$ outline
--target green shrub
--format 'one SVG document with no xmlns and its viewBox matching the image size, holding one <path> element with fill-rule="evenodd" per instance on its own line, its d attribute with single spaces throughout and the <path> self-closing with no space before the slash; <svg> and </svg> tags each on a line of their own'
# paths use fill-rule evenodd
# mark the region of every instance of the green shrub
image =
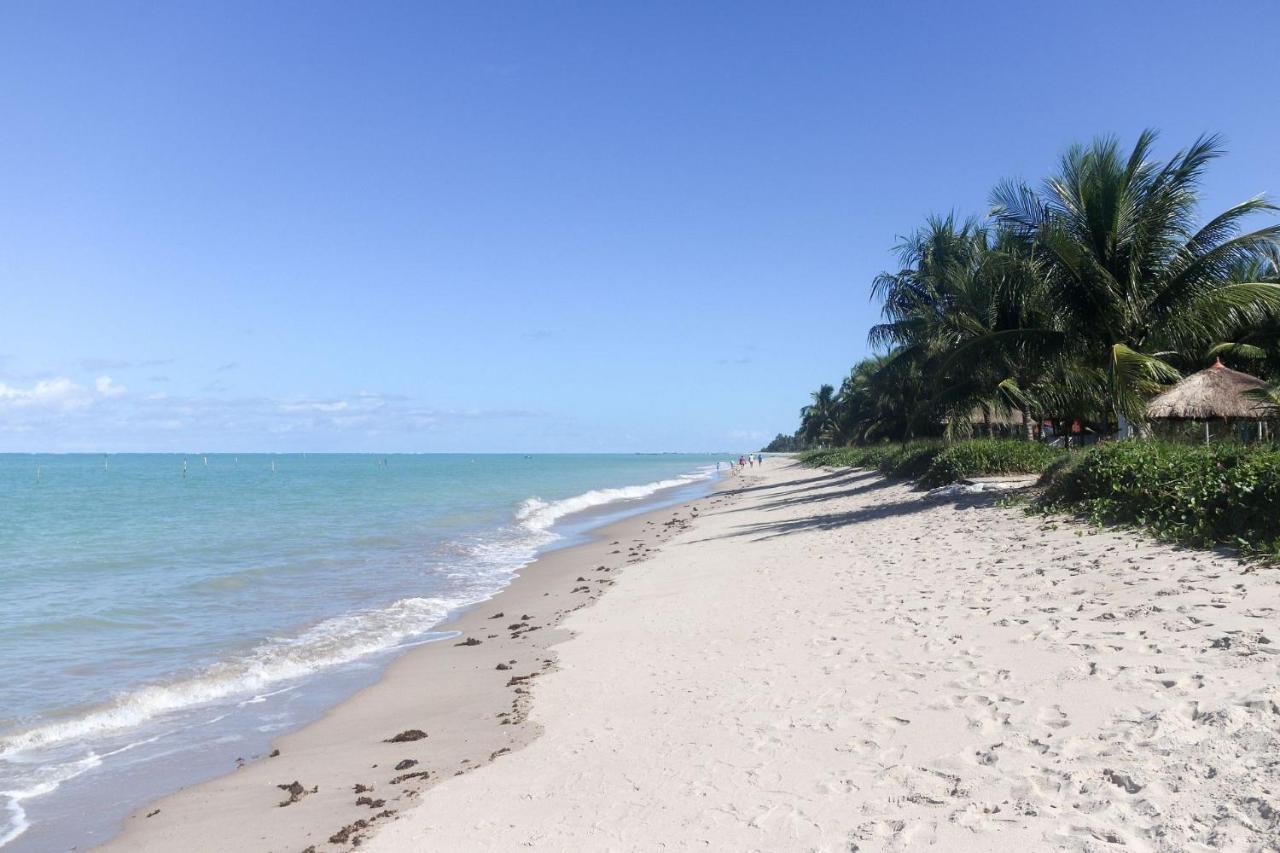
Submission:
<svg viewBox="0 0 1280 853">
<path fill-rule="evenodd" d="M 877 463 L 877 470 L 886 477 L 915 480 L 924 475 L 937 455 L 944 450 L 944 445 L 938 441 L 918 441 L 895 446 L 893 450 L 883 454 Z"/>
<path fill-rule="evenodd" d="M 889 477 L 914 479 L 924 473 L 932 459 L 944 447 L 939 441 L 922 440 L 900 444 L 882 444 L 811 451 L 800 455 L 800 462 L 810 466 L 846 467 L 876 470 Z"/>
<path fill-rule="evenodd" d="M 1066 455 L 1063 451 L 1055 450 L 1038 443 L 1015 440 L 989 439 L 966 441 L 950 445 L 934 440 L 925 439 L 899 444 L 890 443 L 812 451 L 800 455 L 800 459 L 805 465 L 873 469 L 887 477 L 917 480 L 928 487 L 946 484 L 966 477 L 987 474 L 1018 473 L 1039 473 Z"/>
<path fill-rule="evenodd" d="M 871 445 L 867 446 L 837 448 L 809 451 L 800 455 L 799 459 L 803 464 L 814 467 L 823 466 L 861 468 L 876 468 L 881 458 L 891 445 Z"/>
<path fill-rule="evenodd" d="M 1100 445 L 1083 456 L 1079 463 L 1053 477 L 1037 507 L 1043 511 L 1068 511 L 1085 516 L 1097 523 L 1108 522 L 1138 525 L 1160 536 L 1196 545 L 1229 544 L 1257 554 L 1280 555 L 1280 451 L 1232 444 L 1197 446 L 1149 441 L 1126 441 Z"/>
<path fill-rule="evenodd" d="M 921 485 L 932 488 L 974 476 L 1021 473 L 1025 474 L 1042 473 L 1054 463 L 1065 456 L 1065 452 L 1037 442 L 1008 439 L 980 439 L 957 443 L 946 448 L 935 456 L 921 480 Z"/>
<path fill-rule="evenodd" d="M 1056 487 L 1074 474 L 1075 470 L 1088 456 L 1087 452 L 1080 450 L 1063 454 L 1044 469 L 1036 485 L 1047 489 Z"/>
<path fill-rule="evenodd" d="M 1097 522 L 1139 526 L 1161 537 L 1200 546 L 1227 544 L 1254 554 L 1280 557 L 1280 449 L 1225 443 L 1206 446 L 1147 441 L 1127 441 L 1102 444 L 1088 451 L 1063 452 L 1038 443 L 1015 440 L 981 439 L 948 445 L 927 441 L 814 451 L 801 455 L 804 464 L 874 469 L 889 477 L 916 478 L 927 488 L 943 485 L 966 477 L 1018 473 L 1039 473 L 1045 491 L 1032 510 L 1040 512 L 1069 512 Z"/>
</svg>

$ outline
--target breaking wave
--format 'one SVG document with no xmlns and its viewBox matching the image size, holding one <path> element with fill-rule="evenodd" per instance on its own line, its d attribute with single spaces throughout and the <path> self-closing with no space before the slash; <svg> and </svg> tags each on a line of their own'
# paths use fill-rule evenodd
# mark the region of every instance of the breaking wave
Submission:
<svg viewBox="0 0 1280 853">
<path fill-rule="evenodd" d="M 443 619 L 451 609 L 470 602 L 439 598 L 406 598 L 380 609 L 354 612 L 320 622 L 296 637 L 271 639 L 245 655 L 219 662 L 189 677 L 135 689 L 71 718 L 42 725 L 0 738 L 0 757 L 30 749 L 55 745 L 66 741 L 105 734 L 142 724 L 160 715 L 262 689 L 395 646 L 407 638 L 425 632 Z"/>
<path fill-rule="evenodd" d="M 536 497 L 528 498 L 517 511 L 517 519 L 527 529 L 538 532 L 546 531 L 563 517 L 615 502 L 642 500 L 660 491 L 685 486 L 709 479 L 715 474 L 712 468 L 705 468 L 686 475 L 641 485 L 593 490 L 565 499 L 548 502 Z"/>
</svg>

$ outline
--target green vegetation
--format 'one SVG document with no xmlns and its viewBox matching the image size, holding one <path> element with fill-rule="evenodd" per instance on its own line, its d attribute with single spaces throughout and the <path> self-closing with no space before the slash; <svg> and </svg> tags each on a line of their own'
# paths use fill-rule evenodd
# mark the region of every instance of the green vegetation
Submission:
<svg viewBox="0 0 1280 853">
<path fill-rule="evenodd" d="M 1036 438 L 1080 445 L 1109 436 L 1147 436 L 1146 403 L 1154 392 L 1219 358 L 1271 384 L 1248 394 L 1280 410 L 1280 225 L 1245 228 L 1251 219 L 1278 210 L 1258 195 L 1205 218 L 1198 213 L 1198 188 L 1206 169 L 1223 152 L 1216 137 L 1203 137 L 1165 161 L 1153 157 L 1155 133 L 1147 131 L 1125 152 L 1114 137 L 1068 148 L 1054 174 L 1035 187 L 1009 180 L 994 188 L 987 218 L 932 217 L 898 243 L 899 269 L 880 274 L 870 286 L 884 317 L 868 334 L 876 354 L 859 362 L 839 385 L 822 384 L 803 409 L 795 440 L 805 447 L 827 448 L 802 455 L 807 464 L 870 468 L 931 487 L 982 474 L 1040 473 L 1045 492 L 1035 507 L 1139 526 L 1165 538 L 1199 545 L 1228 544 L 1256 553 L 1280 557 L 1280 451 L 1270 446 L 1176 444 L 1150 441 L 1105 442 L 1088 451 L 1054 449 Z M 1180 432 L 1198 438 L 1199 427 Z"/>
<path fill-rule="evenodd" d="M 803 409 L 797 438 L 807 446 L 841 446 L 920 438 L 1012 435 L 1031 440 L 1051 425 L 1055 435 L 1131 433 L 1141 425 L 1146 399 L 1161 387 L 1221 356 L 1241 369 L 1272 381 L 1280 378 L 1280 225 L 1245 230 L 1248 220 L 1276 209 L 1258 196 L 1202 220 L 1197 211 L 1199 183 L 1208 165 L 1222 153 L 1216 137 L 1203 137 L 1165 162 L 1153 158 L 1155 133 L 1146 131 L 1126 153 L 1112 137 L 1068 148 L 1054 174 L 1038 188 L 1010 180 L 994 188 L 988 218 L 933 217 L 898 243 L 899 269 L 879 275 L 871 285 L 885 320 L 870 331 L 870 343 L 882 352 L 857 364 L 838 386 L 823 384 Z"/>
<path fill-rule="evenodd" d="M 1104 444 L 1047 473 L 1047 490 L 1036 506 L 1042 511 L 1063 511 L 1081 515 L 1096 523 L 1117 523 L 1135 525 L 1165 538 L 1200 546 L 1227 544 L 1254 554 L 1277 557 L 1280 551 L 1280 450 L 1227 443 L 1199 446 L 1147 441 Z"/>
<path fill-rule="evenodd" d="M 876 468 L 881 446 L 827 448 L 809 450 L 800 454 L 798 458 L 801 463 L 813 467 L 829 466 L 833 467 Z"/>
<path fill-rule="evenodd" d="M 927 487 L 936 487 L 970 477 L 1009 474 L 1042 474 L 1052 465 L 1068 455 L 1065 451 L 1058 450 L 1039 443 L 1005 439 L 981 439 L 954 444 L 936 455 L 920 483 Z"/>
<path fill-rule="evenodd" d="M 927 489 L 975 476 L 1039 472 L 1043 494 L 1030 506 L 1033 513 L 1069 513 L 1096 523 L 1132 525 L 1169 540 L 1197 546 L 1229 545 L 1255 556 L 1280 558 L 1280 449 L 1227 443 L 1200 445 L 1150 441 L 1106 442 L 1088 450 L 1062 451 L 1040 443 L 1006 439 L 979 439 L 946 444 L 930 440 L 805 451 L 799 458 L 806 465 L 873 469 L 889 477 L 913 480 Z"/>
<path fill-rule="evenodd" d="M 942 442 L 934 440 L 920 440 L 897 446 L 892 452 L 888 452 L 878 461 L 877 468 L 880 473 L 888 477 L 916 480 L 925 476 L 940 454 L 945 453 L 945 446 Z"/>
<path fill-rule="evenodd" d="M 812 450 L 802 454 L 799 458 L 804 465 L 816 466 L 846 467 L 879 470 L 882 463 L 894 458 L 902 449 L 904 445 L 894 444 L 871 445 Z"/>
<path fill-rule="evenodd" d="M 783 453 L 796 452 L 804 449 L 803 442 L 796 436 L 779 433 L 769 444 L 762 448 L 760 452 L 777 453 Z"/>
<path fill-rule="evenodd" d="M 975 476 L 1022 473 L 1042 473 L 1068 454 L 1041 444 L 1005 439 L 987 439 L 961 442 L 949 445 L 937 440 L 920 440 L 898 444 L 890 443 L 810 451 L 801 455 L 800 460 L 807 465 L 874 469 L 887 477 L 916 480 L 923 486 L 931 488 Z"/>
</svg>

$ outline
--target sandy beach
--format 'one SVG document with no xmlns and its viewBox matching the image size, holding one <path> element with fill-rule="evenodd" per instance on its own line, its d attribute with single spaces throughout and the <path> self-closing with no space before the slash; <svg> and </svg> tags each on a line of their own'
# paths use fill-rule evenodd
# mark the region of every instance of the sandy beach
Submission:
<svg viewBox="0 0 1280 853">
<path fill-rule="evenodd" d="M 316 722 L 274 741 L 267 754 L 246 756 L 224 776 L 187 788 L 137 810 L 126 818 L 121 834 L 95 849 L 129 851 L 351 849 L 441 781 L 472 770 L 531 742 L 540 728 L 527 719 L 532 683 L 555 664 L 554 648 L 572 635 L 555 627 L 567 614 L 593 603 L 624 572 L 688 526 L 702 501 L 658 509 L 597 528 L 586 543 L 544 553 L 494 598 L 459 613 L 435 630 L 458 632 L 455 638 L 418 646 L 391 663 L 380 680 L 336 707 Z"/>
<path fill-rule="evenodd" d="M 1280 686 L 1275 628 L 1280 592 L 1274 569 L 1252 570 L 1226 555 L 1174 548 L 1123 531 L 1098 531 L 1066 520 L 1029 517 L 986 497 L 938 500 L 866 471 L 815 471 L 778 458 L 704 501 L 613 525 L 598 542 L 548 555 L 495 600 L 457 619 L 458 639 L 407 654 L 378 682 L 317 723 L 278 742 L 280 753 L 151 806 L 107 849 L 148 850 L 417 850 L 1280 850 Z M 429 736 L 397 744 L 384 741 L 413 728 Z"/>
</svg>

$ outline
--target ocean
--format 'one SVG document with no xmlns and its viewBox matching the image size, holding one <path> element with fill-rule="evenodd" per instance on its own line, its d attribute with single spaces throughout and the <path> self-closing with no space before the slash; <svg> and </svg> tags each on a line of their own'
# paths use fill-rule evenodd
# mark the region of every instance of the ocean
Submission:
<svg viewBox="0 0 1280 853">
<path fill-rule="evenodd" d="M 125 814 L 153 797 L 231 769 L 236 759 L 259 755 L 274 736 L 303 724 L 374 679 L 393 656 L 408 647 L 450 635 L 433 630 L 451 612 L 491 597 L 541 551 L 579 541 L 589 528 L 619 516 L 699 496 L 710 489 L 720 455 L 367 455 L 363 454 L 55 455 L 0 454 L 0 802 L 0 846 L 10 851 L 59 850 L 107 840 Z"/>
</svg>

